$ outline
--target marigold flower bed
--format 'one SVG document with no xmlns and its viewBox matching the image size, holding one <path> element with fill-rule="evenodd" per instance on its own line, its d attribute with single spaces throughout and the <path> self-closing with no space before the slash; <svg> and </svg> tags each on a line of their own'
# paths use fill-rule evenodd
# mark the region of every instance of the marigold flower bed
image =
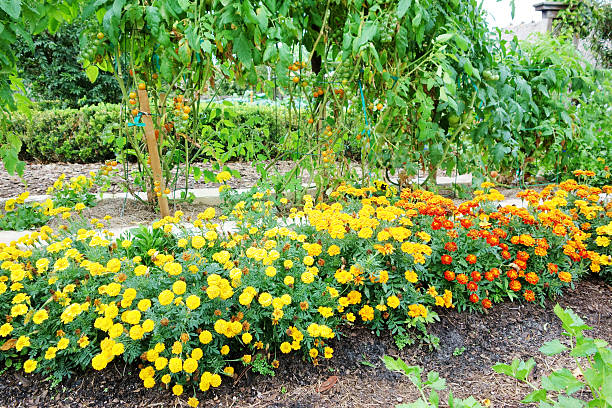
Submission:
<svg viewBox="0 0 612 408">
<path fill-rule="evenodd" d="M 569 181 L 537 193 L 529 190 L 522 193 L 530 208 L 496 207 L 501 195 L 486 182 L 475 198 L 456 207 L 452 201 L 429 192 L 407 190 L 398 195 L 384 184 L 376 188 L 339 187 L 326 203 L 317 203 L 306 195 L 303 207 L 289 209 L 289 225 L 279 218 L 277 210 L 286 208 L 287 201 L 259 191 L 240 196 L 230 189 L 223 192 L 229 211 L 219 216 L 210 208 L 187 224 L 179 213 L 117 239 L 107 234 L 96 219 L 91 223 L 72 214 L 70 225 L 53 232 L 48 226 L 14 244 L 0 248 L 0 298 L 0 361 L 16 353 L 22 357 L 24 371 L 51 373 L 59 379 L 78 368 L 104 369 L 114 358 L 143 364 L 139 376 L 147 388 L 163 385 L 178 395 L 188 393 L 190 406 L 198 405 L 196 391 L 219 386 L 224 376 L 232 376 L 240 366 L 254 364 L 261 372 L 278 366 L 277 355 L 296 351 L 314 363 L 334 357 L 328 341 L 356 324 L 400 334 L 435 320 L 437 308 L 456 307 L 460 310 L 485 310 L 506 299 L 533 302 L 558 294 L 587 272 L 595 272 L 610 280 L 612 221 L 612 203 L 601 203 L 599 193 L 611 194 L 612 187 L 594 188 Z M 237 222 L 237 231 L 227 232 L 221 227 L 228 220 Z"/>
</svg>

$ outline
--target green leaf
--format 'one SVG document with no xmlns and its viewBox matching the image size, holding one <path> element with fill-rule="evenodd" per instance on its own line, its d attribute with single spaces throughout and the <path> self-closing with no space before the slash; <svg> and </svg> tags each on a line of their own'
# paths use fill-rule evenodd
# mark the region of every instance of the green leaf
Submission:
<svg viewBox="0 0 612 408">
<path fill-rule="evenodd" d="M 546 401 L 547 393 L 547 391 L 543 389 L 539 389 L 532 392 L 525 397 L 521 402 L 524 403 L 531 403 L 543 401 Z"/>
<path fill-rule="evenodd" d="M 252 47 L 245 35 L 242 31 L 240 35 L 234 42 L 234 50 L 239 60 L 247 69 L 251 68 L 252 64 Z"/>
<path fill-rule="evenodd" d="M 564 345 L 561 343 L 559 339 L 554 339 L 554 340 L 544 343 L 544 345 L 539 348 L 539 351 L 546 355 L 550 356 L 558 354 L 563 352 L 567 350 L 568 348 Z"/>
<path fill-rule="evenodd" d="M 6 12 L 9 16 L 15 20 L 19 19 L 21 12 L 21 0 L 0 0 L 0 9 Z"/>
<path fill-rule="evenodd" d="M 411 5 L 411 1 L 413 0 L 400 0 L 398 5 L 397 8 L 397 17 L 401 19 L 406 13 L 410 7 Z"/>
<path fill-rule="evenodd" d="M 571 356 L 576 357 L 584 357 L 592 355 L 597 352 L 597 347 L 594 340 L 590 338 L 587 338 L 580 336 L 577 339 L 577 343 L 570 353 Z"/>
<path fill-rule="evenodd" d="M 580 334 L 585 330 L 592 329 L 584 323 L 584 321 L 569 308 L 565 309 L 565 310 L 557 304 L 554 308 L 555 313 L 563 323 L 563 329 L 574 337 Z"/>
<path fill-rule="evenodd" d="M 86 75 L 90 81 L 90 82 L 94 83 L 99 75 L 99 71 L 98 67 L 94 65 L 89 65 L 85 70 Z"/>
<path fill-rule="evenodd" d="M 154 6 L 148 6 L 146 9 L 145 20 L 147 24 L 147 27 L 153 36 L 157 38 L 159 35 L 160 29 L 161 16 L 158 8 Z"/>
<path fill-rule="evenodd" d="M 446 34 L 442 34 L 436 37 L 435 42 L 439 42 L 442 43 L 446 42 L 452 38 L 453 38 L 454 34 L 455 33 L 444 33 Z"/>
<path fill-rule="evenodd" d="M 456 44 L 462 51 L 466 51 L 468 49 L 469 45 L 469 40 L 464 36 L 460 34 L 456 34 L 453 38 L 454 38 Z"/>
<path fill-rule="evenodd" d="M 575 378 L 571 372 L 567 368 L 563 368 L 552 373 L 548 376 L 542 378 L 542 387 L 549 391 L 566 391 L 569 395 L 583 388 L 584 384 Z"/>
</svg>

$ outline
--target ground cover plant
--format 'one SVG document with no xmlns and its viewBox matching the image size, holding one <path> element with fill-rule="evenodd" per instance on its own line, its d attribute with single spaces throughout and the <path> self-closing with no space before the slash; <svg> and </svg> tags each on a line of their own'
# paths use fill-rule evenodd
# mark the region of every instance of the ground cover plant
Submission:
<svg viewBox="0 0 612 408">
<path fill-rule="evenodd" d="M 383 183 L 378 188 L 343 185 L 331 194 L 329 202 L 318 202 L 307 196 L 300 207 L 288 207 L 287 199 L 263 190 L 240 195 L 230 189 L 222 189 L 228 205 L 221 215 L 209 208 L 192 221 L 182 220 L 181 212 L 118 238 L 104 231 L 104 221 L 83 219 L 72 213 L 67 226 L 54 231 L 47 227 L 1 250 L 0 315 L 7 317 L 0 327 L 0 359 L 22 366 L 26 372 L 50 373 L 58 380 L 81 368 L 103 369 L 115 359 L 143 364 L 139 375 L 147 388 L 161 386 L 171 388 L 175 395 L 188 394 L 190 403 L 197 406 L 197 391 L 219 386 L 223 376 L 231 376 L 244 366 L 254 365 L 261 372 L 273 372 L 279 355 L 295 352 L 314 363 L 334 356 L 328 341 L 359 325 L 400 335 L 412 326 L 426 331 L 426 323 L 434 322 L 437 308 L 452 307 L 482 312 L 505 298 L 533 302 L 555 295 L 588 272 L 607 274 L 610 266 L 609 241 L 612 204 L 601 202 L 599 194 L 611 194 L 610 187 L 598 188 L 568 180 L 541 193 L 523 192 L 530 208 L 492 206 L 500 194 L 488 183 L 474 200 L 458 205 L 431 192 L 406 190 L 399 193 Z M 585 233 L 581 216 L 590 221 L 594 233 Z M 290 216 L 278 219 L 279 208 Z M 226 181 L 230 174 L 219 174 L 219 180 Z"/>
</svg>

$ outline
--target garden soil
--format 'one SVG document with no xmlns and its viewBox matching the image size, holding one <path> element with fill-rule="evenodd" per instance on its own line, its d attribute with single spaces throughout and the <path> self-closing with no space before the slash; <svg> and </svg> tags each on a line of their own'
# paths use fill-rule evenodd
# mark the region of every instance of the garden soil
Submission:
<svg viewBox="0 0 612 408">
<path fill-rule="evenodd" d="M 490 367 L 497 362 L 509 363 L 515 358 L 527 359 L 533 356 L 537 363 L 533 376 L 535 382 L 554 369 L 564 366 L 578 374 L 575 362 L 566 356 L 545 357 L 537 351 L 544 342 L 561 337 L 561 325 L 552 310 L 556 301 L 548 301 L 544 306 L 509 302 L 496 305 L 487 313 L 459 313 L 454 310 L 440 310 L 440 321 L 429 326 L 429 332 L 440 338 L 439 347 L 431 351 L 426 343 L 416 344 L 399 350 L 388 332 L 378 336 L 366 329 L 344 327 L 338 337 L 333 340 L 334 357 L 315 366 L 294 355 L 280 357 L 280 365 L 273 378 L 237 369 L 234 381 L 226 378 L 221 386 L 205 395 L 198 393 L 202 407 L 272 407 L 276 408 L 345 407 L 392 407 L 397 404 L 414 401 L 420 395 L 406 378 L 385 368 L 381 360 L 384 354 L 402 358 L 410 365 L 423 365 L 425 372 L 438 371 L 456 397 L 473 396 L 483 403 L 488 399 L 493 407 L 523 407 L 520 401 L 530 390 L 509 377 L 495 373 Z M 69 379 L 54 387 L 42 377 L 8 370 L 0 375 L 0 407 L 12 408 L 25 407 L 185 407 L 188 392 L 181 398 L 174 397 L 170 391 L 160 389 L 146 390 L 138 378 L 138 367 L 117 362 L 99 373 L 92 370 L 76 373 Z M 557 301 L 564 307 L 572 307 L 593 329 L 587 334 L 612 342 L 612 287 L 595 278 L 590 278 L 577 284 Z"/>
</svg>

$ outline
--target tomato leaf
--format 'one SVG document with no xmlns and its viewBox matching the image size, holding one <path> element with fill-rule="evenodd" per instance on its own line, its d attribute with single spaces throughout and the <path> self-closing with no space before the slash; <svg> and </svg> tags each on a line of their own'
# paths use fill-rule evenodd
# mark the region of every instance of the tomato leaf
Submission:
<svg viewBox="0 0 612 408">
<path fill-rule="evenodd" d="M 245 68 L 250 69 L 252 65 L 252 47 L 245 35 L 242 31 L 240 35 L 234 42 L 234 49 L 239 60 L 244 64 Z"/>
<path fill-rule="evenodd" d="M 20 17 L 21 11 L 21 0 L 0 0 L 0 8 L 8 14 L 12 19 L 16 20 Z"/>
<path fill-rule="evenodd" d="M 90 81 L 90 82 L 94 83 L 98 77 L 99 71 L 98 67 L 94 65 L 89 65 L 85 70 L 86 75 Z"/>
<path fill-rule="evenodd" d="M 397 8 L 397 17 L 401 19 L 406 14 L 409 9 L 411 5 L 411 0 L 400 0 L 398 5 Z"/>
</svg>

